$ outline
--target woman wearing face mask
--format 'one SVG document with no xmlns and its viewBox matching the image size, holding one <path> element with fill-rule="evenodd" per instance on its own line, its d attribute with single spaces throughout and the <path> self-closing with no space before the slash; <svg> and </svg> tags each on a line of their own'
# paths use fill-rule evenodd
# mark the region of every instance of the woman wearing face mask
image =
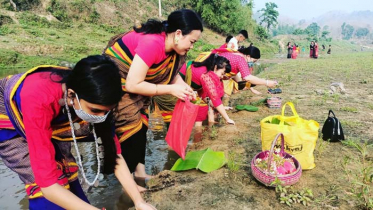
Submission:
<svg viewBox="0 0 373 210">
<path fill-rule="evenodd" d="M 254 65 L 260 58 L 260 50 L 252 45 L 248 46 L 250 47 L 239 49 L 239 52 L 245 57 L 248 62 L 249 71 L 252 76 L 252 74 L 254 69 Z M 244 90 L 246 89 L 250 89 L 251 92 L 257 95 L 259 95 L 262 93 L 253 88 L 257 85 L 247 82 L 245 87 Z M 241 78 L 240 72 L 235 78 L 236 81 L 242 81 L 242 76 Z"/>
<path fill-rule="evenodd" d="M 123 89 L 125 93 L 118 106 L 118 111 L 115 115 L 116 127 L 115 131 L 118 136 L 121 143 L 122 154 L 131 172 L 135 172 L 135 177 L 150 178 L 145 172 L 145 161 L 146 135 L 148 124 L 147 116 L 145 111 L 149 103 L 150 96 L 166 95 L 168 94 L 184 100 L 188 96 L 193 96 L 193 91 L 181 78 L 177 73 L 185 61 L 185 57 L 188 51 L 193 48 L 193 44 L 199 39 L 203 28 L 201 20 L 195 12 L 185 9 L 172 12 L 169 16 L 167 21 L 148 20 L 139 27 L 134 27 L 133 31 L 113 37 L 104 51 L 119 66 Z"/>
<path fill-rule="evenodd" d="M 97 180 L 103 165 L 103 173 L 114 173 L 130 196 L 138 209 L 156 209 L 150 205 L 144 202 L 130 174 L 123 158 L 120 154 L 120 148 L 118 140 L 113 137 L 112 110 L 118 103 L 123 95 L 118 68 L 107 56 L 90 56 L 79 61 L 73 69 L 55 66 L 39 66 L 21 74 L 10 76 L 0 80 L 0 155 L 5 165 L 18 174 L 20 178 L 25 184 L 26 193 L 29 199 L 29 209 L 98 209 L 90 205 L 80 185 L 78 178 L 78 169 L 81 170 L 83 178 L 89 185 L 93 185 Z M 76 141 L 91 141 L 95 141 L 98 168 L 94 180 L 87 180 Z M 77 163 L 71 152 L 71 141 L 73 141 L 77 156 Z M 98 152 L 104 150 L 104 159 L 102 160 Z"/>
<path fill-rule="evenodd" d="M 198 96 L 205 102 L 200 105 L 195 125 L 197 129 L 201 127 L 204 120 L 209 116 L 209 124 L 214 123 L 213 109 L 209 109 L 210 105 L 206 99 L 208 97 L 212 104 L 211 108 L 215 108 L 221 115 L 225 120 L 227 124 L 235 124 L 233 120 L 231 120 L 226 112 L 226 108 L 222 103 L 222 98 L 224 95 L 224 89 L 221 80 L 224 74 L 230 72 L 231 70 L 230 62 L 225 58 L 216 54 L 211 54 L 207 59 L 202 62 L 189 62 L 183 65 L 179 73 L 184 80 L 189 84 L 190 83 L 192 88 L 198 92 Z M 208 116 L 208 110 L 212 111 Z"/>
</svg>

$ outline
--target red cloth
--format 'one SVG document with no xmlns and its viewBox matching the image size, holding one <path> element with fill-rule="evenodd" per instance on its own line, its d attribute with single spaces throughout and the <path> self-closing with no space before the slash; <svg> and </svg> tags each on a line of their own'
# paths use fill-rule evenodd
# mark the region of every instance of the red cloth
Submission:
<svg viewBox="0 0 373 210">
<path fill-rule="evenodd" d="M 49 72 L 43 72 L 39 73 L 34 73 L 28 76 L 24 81 L 20 95 L 21 99 L 21 107 L 23 118 L 23 122 L 25 127 L 26 137 L 28 143 L 31 167 L 33 171 L 36 183 L 41 187 L 47 187 L 53 184 L 57 183 L 60 173 L 57 169 L 57 165 L 55 159 L 55 150 L 51 140 L 53 130 L 51 124 L 54 118 L 55 118 L 60 114 L 61 108 L 58 102 L 64 95 L 61 84 L 51 81 Z M 117 146 L 117 153 L 121 155 L 120 146 Z M 116 137 L 116 145 L 120 145 L 118 140 Z"/>
<path fill-rule="evenodd" d="M 224 53 L 219 53 L 219 55 L 224 57 L 228 59 L 230 62 L 231 68 L 231 72 L 236 74 L 240 72 L 241 73 L 241 77 L 244 78 L 250 75 L 250 71 L 247 63 L 245 59 L 242 55 L 237 54 L 239 53 L 226 52 L 222 52 Z"/>
<path fill-rule="evenodd" d="M 198 113 L 196 119 L 197 122 L 203 121 L 206 120 L 206 119 L 208 115 L 208 106 L 199 106 Z"/>
<path fill-rule="evenodd" d="M 297 57 L 297 53 L 298 55 L 297 50 L 295 44 L 293 47 L 293 51 L 291 57 L 292 59 L 296 59 Z"/>
<path fill-rule="evenodd" d="M 159 34 L 149 34 L 137 33 L 133 31 L 122 37 L 122 40 L 129 49 L 132 55 L 136 54 L 146 63 L 149 68 L 154 64 L 160 63 L 162 61 L 167 57 L 165 50 L 165 37 L 166 37 L 165 33 Z"/>
</svg>

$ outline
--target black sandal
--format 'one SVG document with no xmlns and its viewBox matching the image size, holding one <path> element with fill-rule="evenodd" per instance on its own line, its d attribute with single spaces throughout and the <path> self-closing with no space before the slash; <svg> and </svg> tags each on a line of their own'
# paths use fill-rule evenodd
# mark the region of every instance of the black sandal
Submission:
<svg viewBox="0 0 373 210">
<path fill-rule="evenodd" d="M 282 93 L 282 90 L 279 88 L 275 88 L 277 89 L 268 89 L 268 93 L 273 94 L 277 94 Z"/>
</svg>

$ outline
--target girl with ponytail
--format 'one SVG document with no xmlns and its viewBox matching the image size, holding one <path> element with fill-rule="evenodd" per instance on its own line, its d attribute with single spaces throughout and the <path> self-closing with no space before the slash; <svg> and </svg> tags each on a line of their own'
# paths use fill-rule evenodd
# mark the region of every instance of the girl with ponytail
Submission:
<svg viewBox="0 0 373 210">
<path fill-rule="evenodd" d="M 201 62 L 188 62 L 184 64 L 179 73 L 184 80 L 195 90 L 198 91 L 198 96 L 204 101 L 200 105 L 195 125 L 197 130 L 200 130 L 203 121 L 209 116 L 208 120 L 210 124 L 214 122 L 214 110 L 218 111 L 225 120 L 227 124 L 235 124 L 233 120 L 231 120 L 226 112 L 226 108 L 222 103 L 222 98 L 224 95 L 224 89 L 221 80 L 224 74 L 231 72 L 231 66 L 229 61 L 225 58 L 212 53 L 208 58 Z"/>
</svg>

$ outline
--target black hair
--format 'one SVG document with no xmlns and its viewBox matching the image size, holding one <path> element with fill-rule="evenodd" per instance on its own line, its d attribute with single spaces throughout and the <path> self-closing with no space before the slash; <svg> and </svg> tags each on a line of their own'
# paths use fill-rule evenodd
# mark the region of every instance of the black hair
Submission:
<svg viewBox="0 0 373 210">
<path fill-rule="evenodd" d="M 225 42 L 228 43 L 229 43 L 229 42 L 233 37 L 234 36 L 231 35 L 227 36 L 227 37 Z"/>
<path fill-rule="evenodd" d="M 248 39 L 248 32 L 245 30 L 241 30 L 240 29 L 239 34 L 241 34 L 246 38 L 244 39 Z"/>
<path fill-rule="evenodd" d="M 225 68 L 225 73 L 230 73 L 231 71 L 231 66 L 229 61 L 227 58 L 220 56 L 217 54 L 212 53 L 210 56 L 203 61 L 201 62 L 194 62 L 192 63 L 194 67 L 200 67 L 204 66 L 206 67 L 208 71 L 213 71 L 215 67 L 216 65 L 218 70 L 219 69 Z"/>
<path fill-rule="evenodd" d="M 260 51 L 257 47 L 253 46 L 248 46 L 250 47 L 239 49 L 238 51 L 245 55 L 249 55 L 251 58 L 258 59 L 261 57 Z"/>
<path fill-rule="evenodd" d="M 101 55 L 96 55 L 92 56 L 89 56 L 79 61 L 71 71 L 59 71 L 53 72 L 63 77 L 58 83 L 66 83 L 66 89 L 71 89 L 75 91 L 79 97 L 79 99 L 83 99 L 90 103 L 102 105 L 116 105 L 121 99 L 124 93 L 122 89 L 120 76 L 118 67 L 109 57 Z M 113 173 L 115 168 L 117 155 L 116 145 L 113 138 L 114 134 L 113 129 L 114 128 L 113 113 L 111 112 L 108 116 L 105 122 L 95 124 L 96 136 L 101 138 L 104 148 L 104 164 L 103 173 Z"/>
<path fill-rule="evenodd" d="M 183 35 L 187 35 L 194 30 L 198 30 L 203 31 L 203 27 L 201 18 L 192 10 L 186 9 L 180 9 L 182 10 L 177 10 L 173 12 L 168 16 L 168 20 L 162 22 L 158 20 L 154 19 L 150 19 L 146 22 L 141 24 L 141 27 L 134 26 L 133 28 L 137 33 L 152 34 L 159 34 L 166 31 L 166 34 L 174 32 L 179 29 L 181 30 Z"/>
</svg>

